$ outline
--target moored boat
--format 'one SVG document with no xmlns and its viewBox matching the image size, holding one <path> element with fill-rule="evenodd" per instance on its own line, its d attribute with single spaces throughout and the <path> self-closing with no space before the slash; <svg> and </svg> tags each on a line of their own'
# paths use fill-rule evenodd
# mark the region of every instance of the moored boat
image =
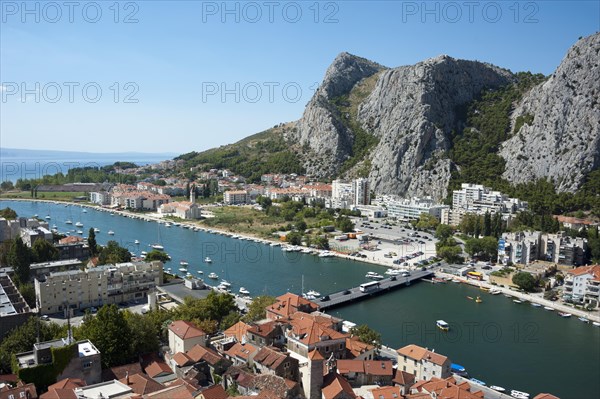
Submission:
<svg viewBox="0 0 600 399">
<path fill-rule="evenodd" d="M 140 244 L 140 241 L 136 239 L 135 241 L 134 239 L 134 243 L 136 244 Z"/>
<path fill-rule="evenodd" d="M 600 327 L 600 323 L 598 322 L 592 322 L 593 326 L 598 327 Z"/>
<path fill-rule="evenodd" d="M 449 327 L 450 327 L 448 323 L 443 320 L 437 320 L 436 322 L 436 326 L 440 329 L 444 331 L 449 331 Z"/>
<path fill-rule="evenodd" d="M 504 388 L 499 386 L 493 385 L 492 384 L 489 388 L 494 390 L 498 392 L 504 392 L 507 390 Z"/>
<path fill-rule="evenodd" d="M 480 380 L 473 378 L 472 378 L 469 380 L 477 384 L 484 386 L 486 386 L 486 383 Z"/>
<path fill-rule="evenodd" d="M 180 260 L 180 265 L 183 266 L 188 266 L 188 262 L 184 260 L 182 260 L 181 262 Z"/>
<path fill-rule="evenodd" d="M 212 259 L 209 257 L 205 257 L 204 262 L 207 263 L 212 263 Z"/>
<path fill-rule="evenodd" d="M 367 278 L 375 280 L 380 280 L 384 278 L 382 275 L 370 271 L 364 276 Z"/>
<path fill-rule="evenodd" d="M 515 390 L 511 390 L 511 396 L 518 399 L 528 399 L 530 395 L 529 393 L 524 392 Z"/>
<path fill-rule="evenodd" d="M 249 295 L 250 293 L 246 288 L 242 287 L 240 287 L 239 292 L 240 294 L 245 295 Z"/>
<path fill-rule="evenodd" d="M 156 250 L 162 251 L 163 249 L 164 251 L 164 247 L 162 245 L 158 244 L 152 244 L 151 247 L 152 248 Z"/>
<path fill-rule="evenodd" d="M 589 323 L 589 319 L 588 319 L 584 317 L 578 317 L 579 320 L 585 323 Z"/>
<path fill-rule="evenodd" d="M 517 304 L 520 304 L 524 302 L 518 299 L 514 299 L 513 302 Z"/>
<path fill-rule="evenodd" d="M 531 306 L 536 307 L 541 307 L 542 305 L 538 303 L 531 303 Z"/>
<path fill-rule="evenodd" d="M 544 306 L 544 309 L 548 311 L 553 311 L 554 309 L 552 307 Z"/>
<path fill-rule="evenodd" d="M 110 235 L 114 235 L 115 234 L 114 231 L 110 230 L 109 230 L 107 234 Z"/>
<path fill-rule="evenodd" d="M 573 315 L 570 313 L 562 312 L 558 312 L 558 315 L 563 318 L 569 318 Z"/>
<path fill-rule="evenodd" d="M 208 277 L 212 279 L 217 279 L 219 278 L 217 274 L 213 272 L 209 274 Z"/>
</svg>

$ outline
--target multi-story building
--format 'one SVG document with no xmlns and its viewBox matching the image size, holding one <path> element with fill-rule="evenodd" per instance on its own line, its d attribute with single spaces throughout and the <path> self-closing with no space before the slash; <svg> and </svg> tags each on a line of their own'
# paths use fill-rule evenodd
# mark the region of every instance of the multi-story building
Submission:
<svg viewBox="0 0 600 399">
<path fill-rule="evenodd" d="M 253 360 L 254 367 L 260 374 L 270 374 L 275 375 L 294 381 L 298 381 L 298 367 L 299 363 L 298 359 L 291 357 L 289 353 L 283 353 L 280 349 L 264 345 L 254 357 Z"/>
<path fill-rule="evenodd" d="M 9 275 L 3 272 L 0 272 L 0 341 L 11 330 L 25 323 L 32 314 L 31 310 L 18 290 Z"/>
<path fill-rule="evenodd" d="M 354 203 L 356 197 L 354 191 L 355 186 L 352 182 L 348 182 L 340 180 L 333 180 L 332 185 L 332 197 L 331 206 L 334 208 L 349 209 Z"/>
<path fill-rule="evenodd" d="M 248 203 L 249 197 L 247 191 L 243 190 L 229 190 L 224 192 L 224 203 L 228 205 L 244 204 Z"/>
<path fill-rule="evenodd" d="M 196 345 L 205 346 L 206 342 L 207 334 L 202 330 L 193 324 L 193 323 L 181 320 L 173 321 L 169 326 L 169 330 L 168 334 L 169 338 L 169 347 L 172 354 L 180 352 L 187 352 Z"/>
<path fill-rule="evenodd" d="M 148 262 L 141 262 L 99 266 L 82 270 L 75 270 L 52 273 L 34 280 L 35 290 L 39 308 L 40 314 L 49 314 L 63 311 L 67 307 L 74 309 L 84 309 L 89 307 L 134 300 L 144 300 L 150 290 L 162 283 L 163 279 L 162 263 L 158 261 Z"/>
<path fill-rule="evenodd" d="M 62 271 L 67 271 L 78 270 L 84 265 L 79 259 L 71 259 L 54 261 L 35 263 L 30 264 L 30 276 L 33 278 L 40 278 L 43 276 Z"/>
<path fill-rule="evenodd" d="M 53 354 L 53 350 L 72 346 L 73 348 L 70 361 L 57 377 L 57 381 L 67 378 L 79 379 L 85 381 L 86 384 L 100 383 L 102 370 L 101 365 L 101 354 L 91 341 L 85 340 L 74 342 L 70 335 L 66 338 L 43 342 L 35 343 L 32 351 L 16 354 L 16 358 L 19 369 L 32 368 L 43 365 L 52 365 L 54 361 Z"/>
<path fill-rule="evenodd" d="M 40 226 L 39 227 L 31 228 L 28 227 L 20 229 L 20 236 L 23 241 L 27 246 L 32 247 L 36 240 L 45 240 L 52 244 L 53 240 L 53 233 L 48 229 L 44 227 Z"/>
<path fill-rule="evenodd" d="M 364 178 L 360 178 L 352 181 L 352 193 L 354 197 L 353 205 L 370 205 L 370 188 L 368 179 Z"/>
<path fill-rule="evenodd" d="M 599 292 L 600 294 L 600 265 L 595 265 L 591 266 L 581 266 L 567 272 L 565 279 L 565 297 L 575 302 L 594 306 L 596 308 L 600 307 Z"/>
<path fill-rule="evenodd" d="M 110 192 L 105 191 L 102 191 L 98 192 L 90 192 L 89 194 L 90 198 L 90 202 L 101 205 L 107 205 L 111 203 Z"/>
<path fill-rule="evenodd" d="M 543 234 L 540 232 L 517 232 L 515 233 L 504 233 L 502 237 L 499 241 L 498 252 L 498 262 L 504 264 L 512 263 L 527 264 L 535 260 L 542 260 L 552 262 L 561 265 L 575 266 L 582 265 L 585 261 L 585 253 L 587 249 L 587 240 L 582 238 L 574 238 L 567 236 L 563 231 L 556 234 Z"/>
<path fill-rule="evenodd" d="M 428 214 L 435 217 L 439 220 L 441 220 L 443 210 L 448 209 L 448 206 L 436 203 L 431 197 L 420 198 L 416 197 L 409 199 L 402 199 L 392 196 L 380 196 L 373 202 L 381 206 L 387 208 L 388 217 L 393 217 L 398 219 L 411 220 L 418 219 L 422 213 Z"/>
<path fill-rule="evenodd" d="M 446 378 L 451 376 L 451 363 L 450 359 L 442 355 L 421 347 L 417 345 L 411 344 L 397 350 L 398 356 L 398 370 L 407 372 L 414 375 L 416 381 L 423 380 L 429 380 L 433 378 Z"/>
<path fill-rule="evenodd" d="M 52 240 L 52 233 L 50 232 L 48 223 L 34 218 L 29 219 L 24 217 L 20 217 L 11 221 L 4 218 L 0 218 L 0 242 L 8 241 L 17 237 L 20 237 L 29 245 L 37 239 L 42 238 Z"/>
</svg>

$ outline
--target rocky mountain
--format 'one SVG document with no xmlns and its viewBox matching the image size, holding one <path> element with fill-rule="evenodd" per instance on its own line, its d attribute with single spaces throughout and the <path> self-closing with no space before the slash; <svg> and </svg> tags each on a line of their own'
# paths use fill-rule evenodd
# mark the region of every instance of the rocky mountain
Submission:
<svg viewBox="0 0 600 399">
<path fill-rule="evenodd" d="M 451 161 L 444 155 L 451 145 L 450 132 L 458 126 L 457 110 L 471 101 L 484 89 L 494 89 L 512 82 L 511 72 L 481 62 L 457 60 L 447 56 L 440 56 L 414 65 L 388 69 L 363 59 L 344 53 L 337 57 L 326 73 L 325 79 L 308 105 L 297 126 L 294 138 L 307 150 L 303 159 L 308 173 L 319 176 L 330 176 L 342 173 L 351 176 L 359 171 L 368 176 L 375 191 L 403 195 L 432 195 L 438 198 L 445 197 L 451 171 Z M 372 147 L 354 167 L 344 172 L 342 166 L 360 149 L 352 148 L 358 134 L 375 136 L 376 140 Z M 346 96 L 341 105 L 335 99 Z"/>
<path fill-rule="evenodd" d="M 521 183 L 545 177 L 553 178 L 557 190 L 572 192 L 579 188 L 587 174 L 600 166 L 600 39 L 600 33 L 579 40 L 569 51 L 559 66 L 546 82 L 532 89 L 523 99 L 512 115 L 513 136 L 503 144 L 500 154 L 506 161 L 505 178 L 514 183 Z"/>
</svg>

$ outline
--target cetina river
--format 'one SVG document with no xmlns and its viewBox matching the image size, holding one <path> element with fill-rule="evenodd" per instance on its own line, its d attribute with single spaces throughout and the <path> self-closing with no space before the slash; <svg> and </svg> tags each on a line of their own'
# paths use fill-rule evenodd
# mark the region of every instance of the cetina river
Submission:
<svg viewBox="0 0 600 399">
<path fill-rule="evenodd" d="M 446 355 L 454 362 L 464 365 L 472 376 L 488 383 L 531 393 L 550 392 L 564 399 L 600 398 L 600 328 L 583 323 L 576 318 L 562 319 L 556 313 L 533 307 L 526 303 L 517 305 L 502 295 L 492 296 L 475 288 L 453 283 L 441 284 L 417 283 L 409 287 L 362 302 L 331 310 L 332 314 L 359 324 L 365 323 L 381 333 L 386 346 L 398 348 L 410 343 L 415 343 Z M 183 259 L 189 263 L 188 270 L 196 276 L 201 269 L 205 275 L 214 272 L 231 283 L 233 293 L 243 286 L 254 296 L 264 294 L 279 295 L 288 291 L 300 294 L 304 280 L 304 291 L 313 290 L 326 294 L 366 282 L 364 276 L 368 270 L 383 273 L 383 267 L 337 258 L 320 258 L 310 255 L 282 252 L 279 248 L 176 227 L 168 228 L 157 223 L 122 217 L 88 208 L 85 214 L 80 207 L 38 202 L 0 201 L 0 208 L 11 207 L 21 216 L 30 217 L 36 214 L 41 218 L 50 215 L 49 225 L 55 225 L 62 233 L 76 228 L 73 223 L 82 222 L 85 236 L 90 227 L 98 228 L 97 241 L 102 244 L 112 239 L 136 253 L 150 250 L 149 245 L 160 241 L 172 258 L 165 266 L 177 272 Z M 443 319 L 451 324 L 451 330 L 446 334 L 434 327 L 437 319 Z M 479 305 L 465 297 L 481 295 L 484 302 Z M 207 255 L 214 261 L 209 265 L 202 261 Z M 208 284 L 217 285 L 217 281 L 205 278 Z M 110 230 L 115 231 L 113 237 L 106 234 Z M 74 225 L 64 224 L 69 218 Z"/>
</svg>

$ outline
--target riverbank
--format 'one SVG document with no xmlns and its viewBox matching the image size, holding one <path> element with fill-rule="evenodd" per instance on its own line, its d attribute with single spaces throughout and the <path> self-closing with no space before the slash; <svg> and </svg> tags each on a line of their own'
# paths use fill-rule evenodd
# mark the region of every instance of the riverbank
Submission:
<svg viewBox="0 0 600 399">
<path fill-rule="evenodd" d="M 560 312 L 569 313 L 576 317 L 585 317 L 591 321 L 600 322 L 600 311 L 586 311 L 545 299 L 537 296 L 512 290 L 501 286 L 495 285 L 482 281 L 471 280 L 454 275 L 437 271 L 435 274 L 437 278 L 451 278 L 465 284 L 478 288 L 494 289 L 500 291 L 503 295 L 507 295 L 512 298 L 533 303 L 536 303 L 544 307 L 548 307 Z"/>
</svg>

